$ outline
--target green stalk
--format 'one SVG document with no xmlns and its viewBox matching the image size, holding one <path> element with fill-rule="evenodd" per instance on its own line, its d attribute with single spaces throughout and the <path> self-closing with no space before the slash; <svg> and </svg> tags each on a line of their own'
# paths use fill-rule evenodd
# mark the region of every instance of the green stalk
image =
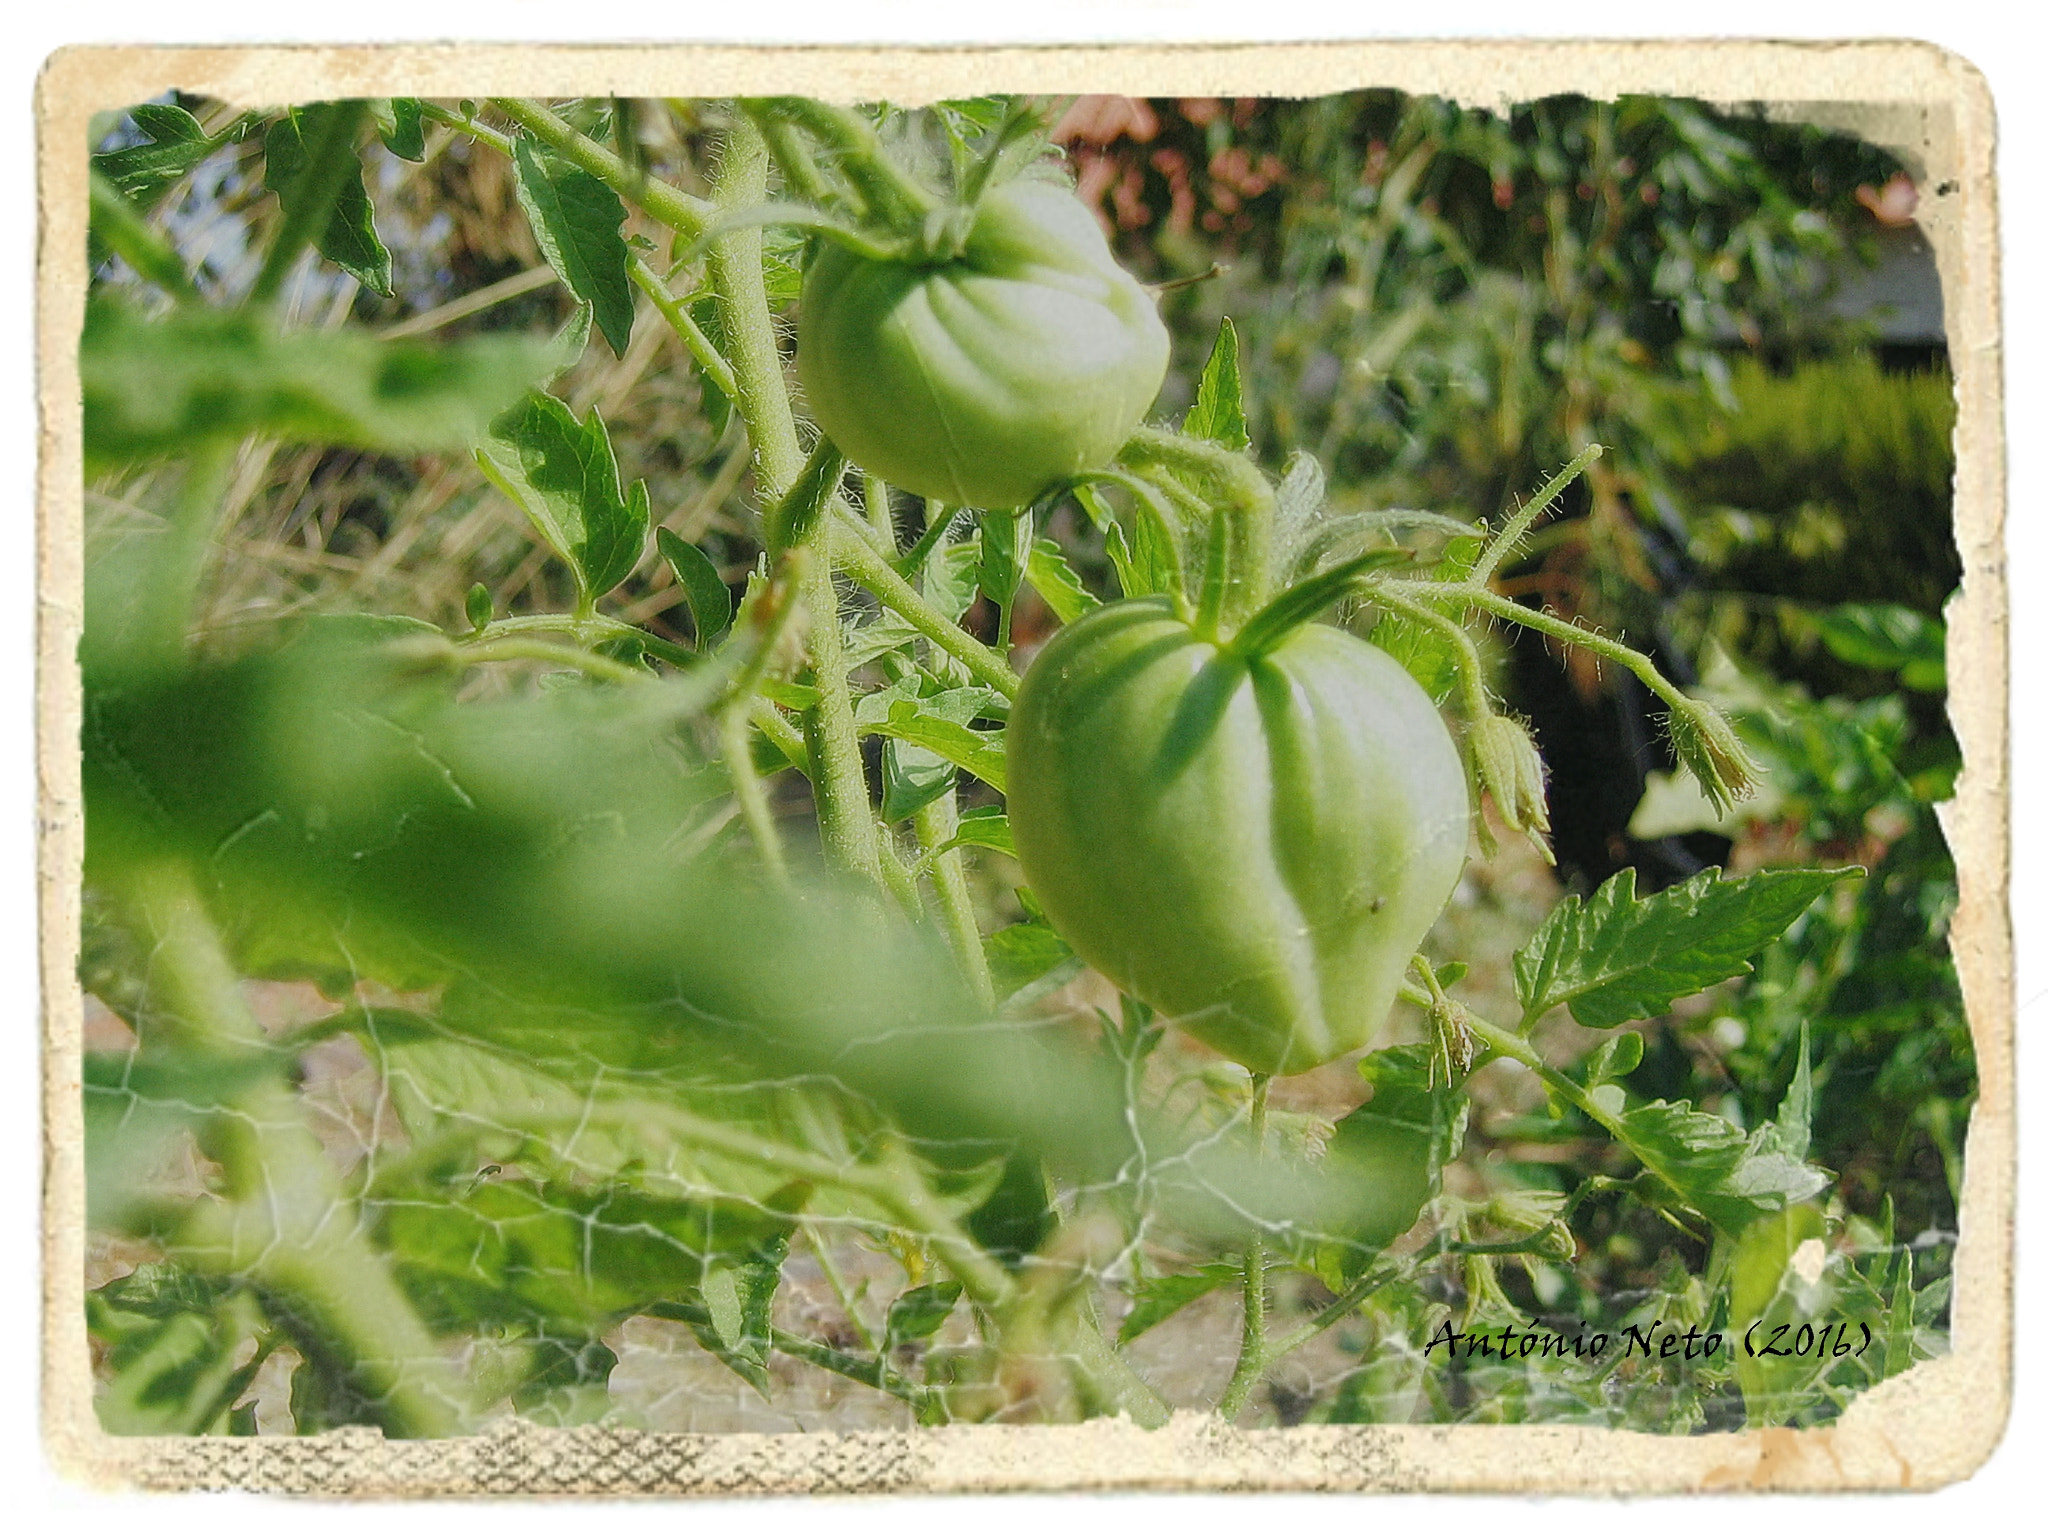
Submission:
<svg viewBox="0 0 2048 1536">
<path fill-rule="evenodd" d="M 814 793 L 826 857 L 836 866 L 882 884 L 881 856 L 846 683 L 837 596 L 828 560 L 808 562 L 801 594 L 811 619 L 807 640 L 819 702 L 805 713 L 805 734 L 814 771 Z M 806 458 L 798 438 L 763 276 L 761 235 L 757 228 L 734 229 L 712 243 L 707 268 L 721 307 L 733 373 L 733 400 L 753 443 L 763 505 L 778 504 L 801 474 Z M 726 211 L 756 203 L 765 195 L 768 156 L 759 132 L 743 118 L 731 127 L 717 183 L 717 208 Z"/>
<path fill-rule="evenodd" d="M 255 1278 L 288 1294 L 347 1361 L 395 1436 L 426 1438 L 459 1433 L 466 1425 L 465 1389 L 440 1346 L 418 1318 L 380 1253 L 366 1240 L 364 1223 L 305 1118 L 297 1095 L 281 1075 L 286 1064 L 247 1007 L 237 976 L 190 876 L 181 866 L 161 865 L 135 873 L 123 893 L 140 927 L 151 939 L 149 978 L 152 1023 L 168 1023 L 177 1049 L 232 1061 L 258 1055 L 279 1067 L 236 1094 L 208 1128 L 205 1150 L 222 1165 L 227 1198 L 198 1202 L 172 1245 L 175 1256 L 219 1274 Z"/>
<path fill-rule="evenodd" d="M 958 831 L 957 792 L 950 790 L 914 815 L 914 829 L 925 853 L 945 933 L 983 1009 L 992 1009 L 995 1002 L 993 981 L 982 944 L 960 848 L 933 854 Z"/>
<path fill-rule="evenodd" d="M 734 397 L 735 387 L 731 366 L 692 318 L 667 285 L 642 258 L 634 256 L 629 268 L 630 275 L 682 341 L 703 374 L 728 400 Z"/>
<path fill-rule="evenodd" d="M 1476 724 L 1492 712 L 1485 693 L 1482 661 L 1467 630 L 1456 621 L 1423 603 L 1390 593 L 1381 587 L 1368 587 L 1367 594 L 1371 601 L 1429 628 L 1450 643 L 1458 658 L 1457 671 L 1464 712 L 1469 723 Z"/>
<path fill-rule="evenodd" d="M 1273 491 L 1250 459 L 1201 440 L 1155 429 L 1141 428 L 1119 453 L 1120 462 L 1135 466 L 1156 465 L 1210 487 L 1222 502 L 1215 514 L 1227 519 L 1229 534 L 1229 585 L 1222 607 L 1223 625 L 1234 630 L 1264 605 L 1271 588 L 1271 546 L 1276 507 Z"/>
<path fill-rule="evenodd" d="M 1235 1419 L 1270 1362 L 1266 1338 L 1268 1298 L 1265 1280 L 1266 1252 L 1263 1234 L 1256 1229 L 1246 1248 L 1243 1266 L 1243 1323 L 1240 1352 L 1236 1366 L 1215 1410 L 1227 1422 Z M 1254 1073 L 1252 1079 L 1251 1127 L 1256 1151 L 1262 1155 L 1265 1147 L 1266 1103 L 1270 1075 Z"/>
<path fill-rule="evenodd" d="M 1565 467 L 1544 484 L 1535 497 L 1515 514 L 1483 552 L 1468 579 L 1472 585 L 1485 586 L 1500 563 L 1518 544 L 1539 517 L 1543 515 L 1569 485 L 1579 477 L 1605 450 L 1597 443 L 1588 446 Z"/>
<path fill-rule="evenodd" d="M 542 103 L 525 98 L 492 98 L 492 104 L 574 165 L 599 179 L 624 199 L 637 204 L 658 221 L 688 238 L 696 238 L 712 215 L 714 206 L 627 164 L 621 157 L 580 133 Z"/>
<path fill-rule="evenodd" d="M 898 574 L 910 579 L 918 577 L 957 516 L 957 510 L 949 510 L 941 503 L 927 499 L 925 506 L 926 525 L 910 550 L 891 562 Z"/>
<path fill-rule="evenodd" d="M 877 475 L 863 470 L 862 479 L 862 497 L 869 524 L 875 533 L 877 543 L 886 555 L 893 559 L 897 546 L 897 537 L 887 484 Z"/>
<path fill-rule="evenodd" d="M 1692 710 L 1695 702 L 1665 678 L 1647 656 L 1620 642 L 1539 609 L 1529 608 L 1509 597 L 1469 582 L 1434 587 L 1423 583 L 1387 582 L 1379 588 L 1399 595 L 1409 593 L 1461 600 L 1499 617 L 1589 651 L 1628 670 L 1661 699 L 1677 710 Z"/>
<path fill-rule="evenodd" d="M 1014 700 L 1021 680 L 1000 656 L 973 638 L 925 600 L 876 549 L 850 512 L 834 507 L 831 546 L 833 559 L 850 577 L 939 648 L 962 663 L 975 679 Z"/>
<path fill-rule="evenodd" d="M 721 709 L 717 717 L 721 753 L 742 817 L 764 867 L 775 885 L 787 889 L 790 883 L 787 861 L 780 833 L 752 755 L 749 700 L 745 696 Z"/>
<path fill-rule="evenodd" d="M 195 450 L 188 462 L 154 560 L 155 569 L 129 611 L 115 617 L 116 628 L 131 637 L 122 649 L 157 658 L 175 658 L 180 654 L 195 617 L 199 587 L 208 562 L 238 444 L 216 437 Z"/>
<path fill-rule="evenodd" d="M 917 237 L 922 231 L 927 217 L 939 206 L 937 199 L 903 172 L 886 153 L 872 127 L 856 111 L 803 97 L 774 97 L 742 101 L 741 107 L 753 123 L 768 115 L 795 123 L 824 146 L 876 218 L 904 236 Z"/>
<path fill-rule="evenodd" d="M 463 645 L 456 653 L 465 666 L 512 660 L 530 660 L 556 663 L 601 681 L 630 684 L 654 681 L 653 676 L 645 670 L 597 653 L 531 639 L 507 638 Z"/>
</svg>

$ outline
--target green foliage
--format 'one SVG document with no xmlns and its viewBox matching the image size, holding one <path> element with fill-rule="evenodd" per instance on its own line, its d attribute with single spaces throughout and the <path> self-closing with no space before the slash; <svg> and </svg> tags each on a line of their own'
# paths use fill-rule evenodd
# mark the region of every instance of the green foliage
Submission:
<svg viewBox="0 0 2048 1536">
<path fill-rule="evenodd" d="M 1711 869 L 1672 889 L 1638 901 L 1632 869 L 1624 869 L 1584 903 L 1567 895 L 1515 959 L 1516 990 L 1526 1020 L 1566 1004 L 1580 1025 L 1603 1029 L 1661 1013 L 1676 999 L 1748 971 L 1748 960 L 1790 927 L 1821 892 L 1853 870 L 1772 870 L 1730 881 Z"/>
<path fill-rule="evenodd" d="M 376 232 L 372 209 L 358 163 L 344 175 L 325 208 L 305 204 L 304 199 L 321 197 L 323 191 L 307 175 L 313 147 L 318 144 L 347 104 L 332 103 L 292 109 L 270 126 L 264 138 L 265 186 L 278 198 L 288 220 L 303 216 L 314 220 L 314 241 L 320 253 L 376 294 L 391 294 L 391 256 Z"/>
<path fill-rule="evenodd" d="M 598 326 L 616 355 L 623 356 L 629 343 L 633 312 L 633 292 L 627 268 L 629 254 L 620 230 L 626 213 L 617 196 L 592 174 L 550 161 L 524 137 L 514 143 L 517 194 L 544 257 L 579 300 L 591 306 Z"/>
<path fill-rule="evenodd" d="M 731 622 L 734 610 L 730 593 L 716 567 L 702 550 L 684 540 L 671 529 L 664 527 L 656 529 L 657 547 L 683 591 L 691 613 L 700 647 L 707 645 L 720 636 Z"/>
<path fill-rule="evenodd" d="M 524 511 L 548 546 L 571 567 L 585 603 L 592 603 L 623 582 L 642 558 L 650 519 L 646 484 L 636 479 L 622 496 L 617 465 L 605 423 L 594 408 L 581 423 L 567 406 L 537 389 L 492 422 L 489 435 L 476 450 L 477 462 L 494 484 Z"/>
<path fill-rule="evenodd" d="M 178 309 L 161 319 L 147 319 L 117 300 L 106 297 L 90 304 L 80 352 L 88 464 L 96 471 L 127 461 L 190 452 L 206 443 L 251 435 L 396 453 L 460 450 L 523 392 L 548 361 L 545 345 L 526 338 L 485 337 L 441 347 L 410 341 L 377 341 L 359 332 L 280 331 L 260 313 Z"/>
</svg>

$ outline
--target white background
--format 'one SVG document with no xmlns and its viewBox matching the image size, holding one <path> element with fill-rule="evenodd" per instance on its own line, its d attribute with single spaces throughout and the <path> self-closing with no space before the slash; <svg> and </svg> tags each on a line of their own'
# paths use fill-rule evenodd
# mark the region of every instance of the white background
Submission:
<svg viewBox="0 0 2048 1536">
<path fill-rule="evenodd" d="M 33 1237 L 39 1220 L 38 988 L 35 952 L 33 686 L 35 392 L 33 379 L 34 173 L 31 145 L 33 76 L 51 51 L 66 44 L 435 41 L 1021 42 L 1298 40 L 1414 36 L 1917 38 L 1968 57 L 1989 79 L 1999 117 L 2009 456 L 2016 855 L 2012 906 L 2019 951 L 2021 1112 L 2048 1103 L 2048 1074 L 2028 1044 L 2048 1014 L 2043 921 L 2043 730 L 2031 712 L 2048 665 L 2048 547 L 2041 508 L 2048 497 L 2048 399 L 2042 359 L 2048 271 L 2048 88 L 2038 27 L 2013 0 L 1722 1 L 1710 7 L 1576 0 L 1569 6 L 1484 2 L 1424 7 L 1281 0 L 1013 0 L 1008 4 L 890 0 L 752 0 L 745 5 L 538 0 L 364 0 L 316 9 L 257 0 L 56 5 L 30 0 L 6 25 L 6 99 L 18 148 L 4 163 L 8 237 L 0 246 L 7 389 L 0 505 L 0 954 L 0 1235 L 15 1258 L 0 1271 L 0 1483 L 18 1529 L 147 1524 L 154 1531 L 326 1530 L 372 1522 L 406 1532 L 453 1520 L 503 1536 L 558 1525 L 766 1532 L 831 1529 L 852 1536 L 936 1526 L 1027 1532 L 1045 1527 L 1260 1532 L 1486 1526 L 1511 1532 L 1577 1531 L 1590 1521 L 1679 1533 L 1745 1525 L 1929 1532 L 1971 1521 L 2005 1529 L 2014 1509 L 2040 1508 L 2042 1320 L 2048 1297 L 2027 1239 L 2042 1232 L 2043 1137 L 2022 1135 L 2018 1378 L 2013 1419 L 2000 1453 L 1971 1482 L 1922 1498 L 1653 1500 L 1614 1506 L 1566 1500 L 1287 1497 L 1001 1498 L 606 1505 L 380 1506 L 291 1504 L 248 1496 L 105 1496 L 62 1483 L 43 1459 L 37 1416 L 40 1306 Z"/>
</svg>

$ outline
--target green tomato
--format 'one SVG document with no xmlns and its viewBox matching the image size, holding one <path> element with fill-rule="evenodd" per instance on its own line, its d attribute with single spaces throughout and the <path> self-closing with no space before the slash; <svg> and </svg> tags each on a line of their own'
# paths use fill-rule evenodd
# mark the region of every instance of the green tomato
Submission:
<svg viewBox="0 0 2048 1536">
<path fill-rule="evenodd" d="M 999 509 L 1022 507 L 1063 480 L 1109 461 L 1139 423 L 1162 383 L 1170 344 L 1151 295 L 1115 262 L 1094 216 L 1066 189 L 1043 181 L 1013 181 L 990 192 L 981 202 L 960 256 L 931 265 L 871 259 L 827 242 L 807 272 L 799 317 L 798 371 L 811 411 L 826 433 L 855 464 L 894 485 L 949 505 Z"/>
<path fill-rule="evenodd" d="M 1431 699 L 1397 662 L 1375 646 L 1329 626 L 1309 624 L 1250 661 L 1197 636 L 1163 598 L 1110 603 L 1060 631 L 1030 667 L 1006 728 L 1010 827 L 1027 882 L 1055 928 L 1098 971 L 1254 1073 L 1297 1074 L 1370 1043 L 1387 1017 L 1410 958 L 1452 894 L 1466 856 L 1470 804 L 1459 754 Z"/>
</svg>

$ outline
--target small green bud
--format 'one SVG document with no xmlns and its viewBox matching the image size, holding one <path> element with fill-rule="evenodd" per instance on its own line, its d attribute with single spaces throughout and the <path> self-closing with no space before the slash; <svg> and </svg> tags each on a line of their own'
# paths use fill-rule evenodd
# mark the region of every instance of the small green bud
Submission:
<svg viewBox="0 0 2048 1536">
<path fill-rule="evenodd" d="M 473 631 L 480 632 L 491 622 L 493 615 L 493 605 L 491 595 L 486 586 L 479 582 L 470 587 L 465 599 L 465 612 Z"/>
<path fill-rule="evenodd" d="M 1504 822 L 1511 830 L 1528 833 L 1540 843 L 1549 829 L 1543 763 L 1527 730 L 1519 723 L 1503 715 L 1489 714 L 1474 724 L 1469 737 L 1481 786 L 1490 792 Z"/>
<path fill-rule="evenodd" d="M 1727 811 L 1733 803 L 1754 795 L 1762 770 L 1724 714 L 1713 705 L 1689 697 L 1667 717 L 1666 726 L 1675 754 L 1697 781 L 1717 813 Z"/>
</svg>

